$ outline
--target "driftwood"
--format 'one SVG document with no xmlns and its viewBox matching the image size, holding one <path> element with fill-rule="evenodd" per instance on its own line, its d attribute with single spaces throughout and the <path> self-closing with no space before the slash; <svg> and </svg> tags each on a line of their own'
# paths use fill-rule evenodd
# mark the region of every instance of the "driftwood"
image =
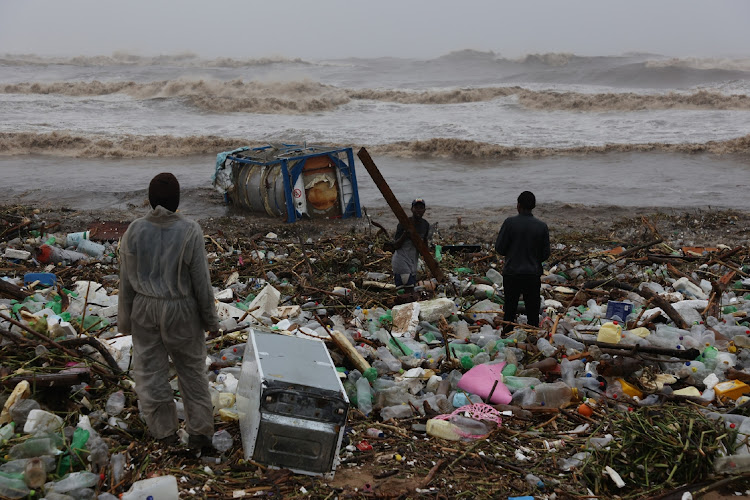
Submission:
<svg viewBox="0 0 750 500">
<path fill-rule="evenodd" d="M 22 301 L 32 294 L 32 293 L 4 280 L 0 280 L 0 296 L 3 296 Z"/>
<path fill-rule="evenodd" d="M 644 346 L 636 344 L 632 345 L 627 345 L 615 344 L 583 339 L 578 339 L 583 343 L 587 345 L 594 345 L 600 348 L 615 351 L 621 351 L 617 353 L 624 356 L 634 356 L 640 353 L 668 356 L 683 359 L 694 360 L 700 355 L 700 351 L 694 348 L 683 350 L 651 346 Z"/>
<path fill-rule="evenodd" d="M 336 345 L 362 374 L 371 367 L 369 364 L 351 344 L 343 334 L 337 331 L 330 331 L 329 333 L 331 338 Z"/>
<path fill-rule="evenodd" d="M 13 387 L 20 382 L 25 380 L 33 387 L 69 387 L 84 382 L 88 382 L 91 378 L 91 370 L 87 367 L 77 367 L 54 373 L 44 373 L 42 374 L 34 373 L 18 376 L 3 380 L 2 384 L 9 387 Z"/>
<path fill-rule="evenodd" d="M 689 326 L 682 316 L 663 298 L 648 288 L 639 289 L 628 284 L 612 280 L 597 280 L 585 283 L 583 288 L 595 288 L 604 285 L 608 285 L 628 291 L 636 293 L 647 299 L 649 299 L 655 304 L 681 329 L 688 329 Z"/>
</svg>

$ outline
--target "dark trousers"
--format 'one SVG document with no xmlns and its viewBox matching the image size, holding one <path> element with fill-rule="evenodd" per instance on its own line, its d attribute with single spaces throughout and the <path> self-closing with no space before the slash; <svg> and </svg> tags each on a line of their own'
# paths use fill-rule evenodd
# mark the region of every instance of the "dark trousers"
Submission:
<svg viewBox="0 0 750 500">
<path fill-rule="evenodd" d="M 541 284 L 540 277 L 533 275 L 503 275 L 504 297 L 504 321 L 515 322 L 517 313 L 519 297 L 523 294 L 528 324 L 537 327 L 539 324 L 539 312 L 541 304 L 540 290 Z M 513 327 L 505 326 L 504 331 L 510 331 Z"/>
</svg>

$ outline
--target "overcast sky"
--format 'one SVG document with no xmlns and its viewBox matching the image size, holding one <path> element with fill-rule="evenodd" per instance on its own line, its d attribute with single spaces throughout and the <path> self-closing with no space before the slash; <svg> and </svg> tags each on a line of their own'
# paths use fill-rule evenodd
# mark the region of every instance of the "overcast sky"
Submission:
<svg viewBox="0 0 750 500">
<path fill-rule="evenodd" d="M 750 54 L 750 1 L 744 0 L 420 0 L 266 0 L 180 1 L 132 0 L 117 2 L 101 0 L 0 0 L 0 53 L 51 55 L 109 55 L 118 50 L 141 55 L 171 54 L 189 52 L 208 57 L 254 58 L 268 56 L 299 57 L 309 59 L 392 56 L 430 58 L 463 49 L 490 50 L 511 58 L 529 53 L 562 52 L 584 55 L 613 55 L 634 51 L 677 56 L 745 56 Z"/>
</svg>

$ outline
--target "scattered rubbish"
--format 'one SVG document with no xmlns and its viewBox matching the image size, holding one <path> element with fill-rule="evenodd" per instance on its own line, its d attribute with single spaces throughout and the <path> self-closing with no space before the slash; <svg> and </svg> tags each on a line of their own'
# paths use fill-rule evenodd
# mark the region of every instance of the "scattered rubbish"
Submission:
<svg viewBox="0 0 750 500">
<path fill-rule="evenodd" d="M 0 281 L 0 372 L 3 388 L 0 421 L 0 497 L 25 498 L 33 489 L 40 498 L 111 498 L 165 498 L 267 494 L 292 495 L 304 486 L 309 494 L 329 496 L 331 477 L 344 481 L 357 466 L 371 468 L 370 492 L 395 487 L 388 479 L 407 477 L 409 493 L 490 498 L 508 494 L 594 496 L 648 496 L 657 490 L 695 493 L 724 478 L 739 489 L 748 488 L 743 475 L 750 470 L 750 254 L 746 246 L 701 245 L 688 242 L 636 241 L 594 241 L 583 247 L 580 238 L 558 237 L 542 278 L 540 327 L 526 324 L 523 303 L 516 323 L 505 322 L 502 265 L 489 240 L 475 246 L 443 239 L 440 269 L 445 278 L 419 282 L 414 302 L 401 303 L 390 274 L 388 254 L 372 236 L 349 233 L 313 239 L 280 229 L 256 231 L 252 238 L 213 234 L 205 238 L 222 330 L 206 338 L 208 380 L 216 427 L 206 454 L 190 457 L 183 442 L 165 443 L 150 438 L 142 422 L 131 378 L 132 338 L 117 331 L 119 227 L 50 233 L 46 226 L 30 224 L 0 242 L 5 274 Z M 454 472 L 458 470 L 487 475 L 493 486 L 464 483 Z M 171 380 L 179 420 L 185 418 L 178 377 Z M 304 183 L 328 184 L 303 168 L 297 172 Z M 227 164 L 251 165 L 237 152 L 227 156 Z"/>
</svg>

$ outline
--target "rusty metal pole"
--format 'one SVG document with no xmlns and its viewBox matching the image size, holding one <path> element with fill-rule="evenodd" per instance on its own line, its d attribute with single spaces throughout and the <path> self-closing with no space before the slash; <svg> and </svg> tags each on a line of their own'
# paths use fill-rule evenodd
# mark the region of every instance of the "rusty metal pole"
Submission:
<svg viewBox="0 0 750 500">
<path fill-rule="evenodd" d="M 403 227 L 407 230 L 410 237 L 415 246 L 423 258 L 433 277 L 440 281 L 444 280 L 443 274 L 437 262 L 434 258 L 424 241 L 420 238 L 406 213 L 401 206 L 385 180 L 382 176 L 374 162 L 364 147 L 358 151 L 357 155 L 360 159 L 391 209 Z"/>
</svg>

